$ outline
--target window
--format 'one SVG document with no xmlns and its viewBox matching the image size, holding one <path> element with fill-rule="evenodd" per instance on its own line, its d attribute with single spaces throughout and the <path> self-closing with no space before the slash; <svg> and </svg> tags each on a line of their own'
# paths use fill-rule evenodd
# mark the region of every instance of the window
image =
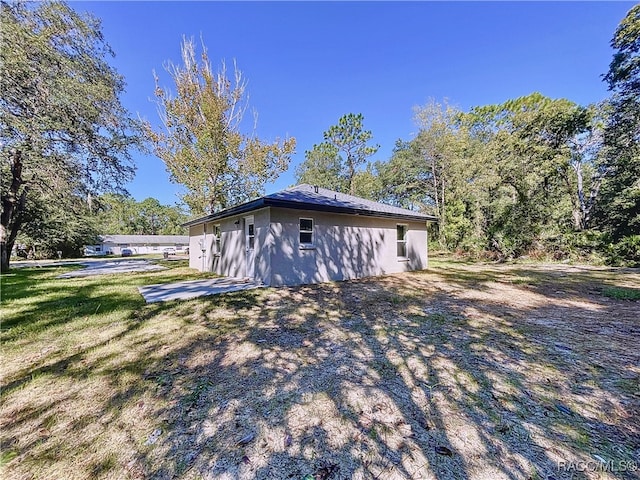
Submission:
<svg viewBox="0 0 640 480">
<path fill-rule="evenodd" d="M 397 225 L 397 256 L 404 258 L 407 256 L 406 239 L 407 228 L 406 225 Z"/>
<path fill-rule="evenodd" d="M 96 252 L 100 252 L 101 250 L 101 246 L 96 246 L 95 249 Z"/>
<path fill-rule="evenodd" d="M 313 219 L 300 218 L 299 223 L 299 240 L 300 244 L 304 244 L 309 245 L 313 244 Z"/>
<path fill-rule="evenodd" d="M 217 254 L 221 254 L 221 230 L 220 225 L 215 225 L 213 231 L 214 235 L 215 249 L 215 253 Z"/>
<path fill-rule="evenodd" d="M 255 240 L 255 233 L 254 226 L 253 222 L 248 224 L 247 235 L 249 248 L 252 249 L 254 248 Z"/>
</svg>

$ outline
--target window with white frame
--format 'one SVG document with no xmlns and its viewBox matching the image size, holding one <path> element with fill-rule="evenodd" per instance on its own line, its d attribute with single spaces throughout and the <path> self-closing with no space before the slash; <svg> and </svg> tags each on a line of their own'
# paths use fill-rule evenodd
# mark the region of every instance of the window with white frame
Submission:
<svg viewBox="0 0 640 480">
<path fill-rule="evenodd" d="M 397 256 L 401 258 L 407 258 L 407 239 L 406 241 L 407 233 L 407 225 L 397 224 Z"/>
<path fill-rule="evenodd" d="M 221 230 L 220 225 L 215 225 L 213 231 L 214 235 L 215 249 L 215 254 L 221 255 Z"/>
<path fill-rule="evenodd" d="M 255 225 L 251 219 L 251 224 L 250 222 L 247 226 L 247 232 L 248 246 L 250 249 L 254 249 L 255 243 Z"/>
<path fill-rule="evenodd" d="M 313 219 L 307 218 L 299 218 L 299 241 L 301 245 L 313 245 L 313 236 L 314 224 Z"/>
</svg>

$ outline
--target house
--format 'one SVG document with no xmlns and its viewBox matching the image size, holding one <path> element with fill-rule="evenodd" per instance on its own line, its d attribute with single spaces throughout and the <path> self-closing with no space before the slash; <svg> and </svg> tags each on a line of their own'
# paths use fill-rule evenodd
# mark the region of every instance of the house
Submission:
<svg viewBox="0 0 640 480">
<path fill-rule="evenodd" d="M 122 249 L 128 249 L 134 254 L 142 254 L 163 253 L 164 248 L 173 248 L 177 253 L 186 252 L 189 244 L 189 236 L 185 235 L 101 235 L 99 244 L 85 246 L 84 251 L 85 256 L 98 256 L 111 254 L 120 256 Z"/>
<path fill-rule="evenodd" d="M 245 278 L 270 286 L 307 284 L 366 277 L 427 268 L 427 221 L 437 221 L 435 217 L 308 185 L 303 184 L 185 223 L 189 230 L 189 266 L 202 271 L 211 271 L 225 276 Z"/>
</svg>

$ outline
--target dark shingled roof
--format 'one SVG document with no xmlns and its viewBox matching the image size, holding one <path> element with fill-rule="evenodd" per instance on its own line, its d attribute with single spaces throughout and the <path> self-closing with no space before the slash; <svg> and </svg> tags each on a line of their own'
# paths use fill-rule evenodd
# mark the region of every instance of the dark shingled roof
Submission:
<svg viewBox="0 0 640 480">
<path fill-rule="evenodd" d="M 301 184 L 216 213 L 187 222 L 183 226 L 190 226 L 239 214 L 270 206 L 277 207 L 328 212 L 404 219 L 422 221 L 437 221 L 436 217 L 402 208 L 392 206 L 350 195 L 306 184 Z"/>
</svg>

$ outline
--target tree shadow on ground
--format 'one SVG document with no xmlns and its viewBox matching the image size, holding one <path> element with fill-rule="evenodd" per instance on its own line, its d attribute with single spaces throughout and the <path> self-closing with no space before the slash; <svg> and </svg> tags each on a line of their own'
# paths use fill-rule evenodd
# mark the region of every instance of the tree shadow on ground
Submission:
<svg viewBox="0 0 640 480">
<path fill-rule="evenodd" d="M 488 297 L 481 303 L 472 296 L 467 300 L 433 288 L 431 275 L 411 274 L 368 280 L 285 289 L 267 294 L 255 292 L 226 295 L 201 306 L 195 320 L 216 334 L 173 353 L 174 361 L 182 365 L 179 389 L 172 391 L 177 407 L 161 413 L 168 427 L 157 452 L 142 458 L 154 478 L 169 478 L 189 471 L 206 478 L 340 478 L 579 478 L 600 473 L 561 471 L 562 462 L 594 462 L 593 453 L 611 461 L 633 461 L 640 448 L 640 436 L 632 415 L 638 411 L 638 396 L 615 385 L 626 365 L 623 360 L 597 369 L 591 351 L 582 351 L 557 333 L 556 325 L 537 322 L 552 313 L 579 336 L 580 318 L 589 314 L 608 324 L 621 305 L 596 303 L 588 298 L 589 305 L 504 305 L 503 298 L 484 293 L 492 287 L 477 288 L 476 278 L 461 278 L 459 286 Z M 231 326 L 224 327 L 214 312 L 227 309 L 235 314 Z M 608 343 L 625 342 L 629 339 L 609 338 Z M 516 285 L 511 293 L 523 292 L 523 285 Z M 636 352 L 627 359 L 638 364 Z M 621 476 L 631 478 L 632 472 L 617 472 Z"/>
<path fill-rule="evenodd" d="M 436 478 L 440 479 L 635 478 L 633 472 L 570 471 L 559 469 L 561 462 L 594 462 L 595 456 L 615 462 L 636 460 L 640 450 L 638 353 L 628 347 L 640 337 L 634 303 L 611 300 L 592 292 L 589 275 L 567 295 L 560 294 L 564 285 L 532 268 L 484 273 L 480 278 L 472 270 L 458 276 L 450 269 L 320 285 L 246 291 L 184 302 L 128 305 L 127 295 L 112 300 L 131 312 L 114 326 L 104 324 L 103 336 L 48 365 L 33 363 L 8 381 L 19 382 L 3 393 L 3 450 L 20 449 L 16 468 L 31 458 L 30 474 L 48 476 L 66 455 L 78 459 L 72 470 L 75 476 L 135 478 Z M 24 408 L 14 406 L 20 396 L 29 397 Z"/>
</svg>

